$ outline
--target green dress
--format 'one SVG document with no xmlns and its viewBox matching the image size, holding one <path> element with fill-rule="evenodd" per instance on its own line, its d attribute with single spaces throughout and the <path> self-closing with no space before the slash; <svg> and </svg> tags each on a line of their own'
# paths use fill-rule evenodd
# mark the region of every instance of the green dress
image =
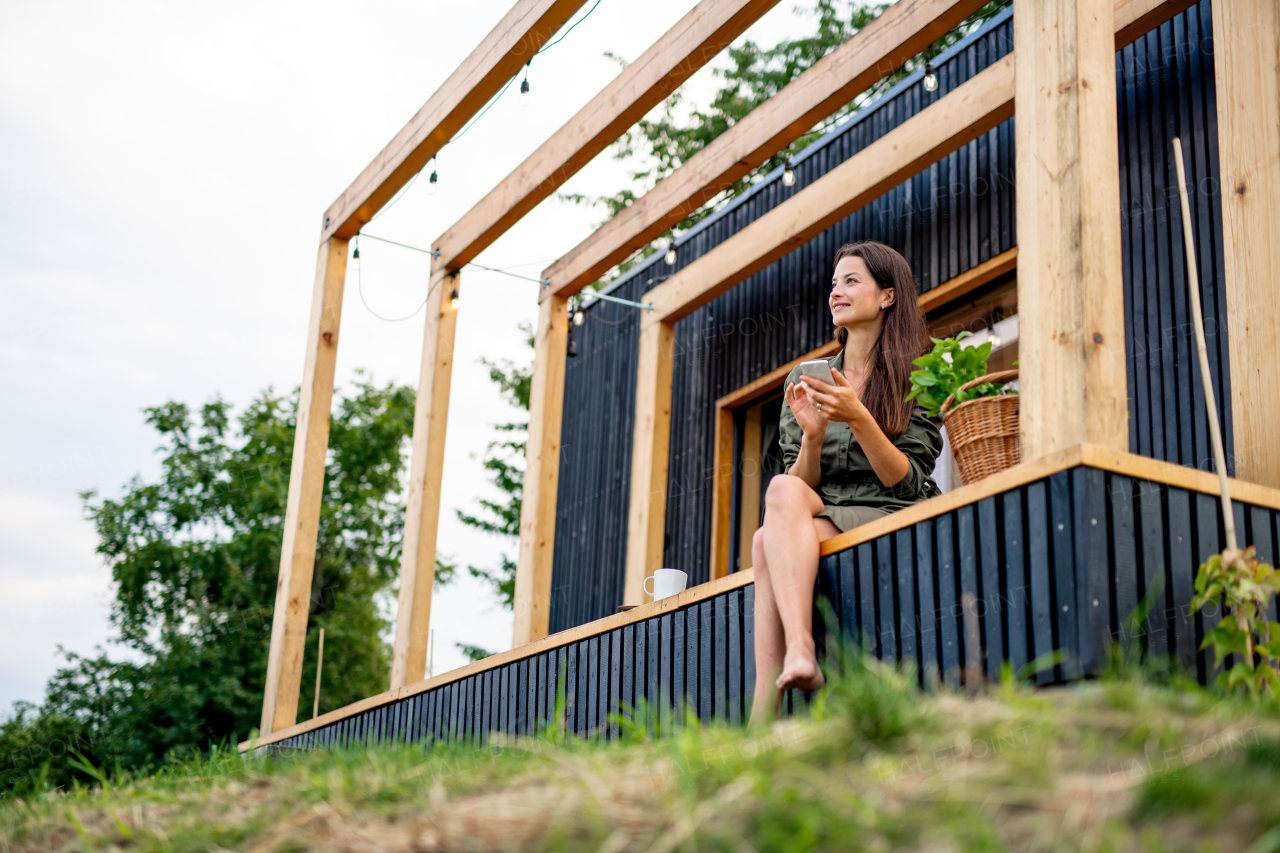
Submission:
<svg viewBox="0 0 1280 853">
<path fill-rule="evenodd" d="M 848 424 L 843 422 L 829 422 L 824 438 L 821 453 L 821 478 L 817 491 L 826 508 L 817 517 L 827 518 L 841 530 L 845 531 L 941 493 L 930 475 L 943 445 L 938 420 L 927 416 L 918 404 L 914 409 L 906 431 L 892 442 L 908 458 L 909 470 L 897 484 L 886 487 L 879 479 Z M 779 438 L 786 472 L 790 470 L 798 458 L 803 433 L 784 397 L 780 419 Z M 835 370 L 842 369 L 843 355 L 842 351 L 827 361 Z M 798 366 L 785 381 L 787 385 L 800 384 Z"/>
</svg>

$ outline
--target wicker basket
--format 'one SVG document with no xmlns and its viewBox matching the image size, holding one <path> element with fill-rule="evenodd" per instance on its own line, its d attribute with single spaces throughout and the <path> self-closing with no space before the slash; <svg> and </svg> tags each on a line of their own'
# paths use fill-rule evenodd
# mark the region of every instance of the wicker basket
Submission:
<svg viewBox="0 0 1280 853">
<path fill-rule="evenodd" d="M 942 404 L 941 411 L 954 457 L 964 483 L 968 484 L 1018 464 L 1020 460 L 1019 427 L 1019 395 L 988 396 L 967 401 L 952 409 L 954 393 Z M 1011 369 L 982 376 L 961 386 L 962 391 L 984 383 L 1003 384 L 1018 378 L 1018 369 Z"/>
</svg>

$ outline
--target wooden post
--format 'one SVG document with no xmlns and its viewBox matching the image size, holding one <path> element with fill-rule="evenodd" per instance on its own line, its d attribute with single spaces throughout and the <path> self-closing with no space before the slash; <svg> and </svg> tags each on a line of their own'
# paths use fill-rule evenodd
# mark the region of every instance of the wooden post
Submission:
<svg viewBox="0 0 1280 853">
<path fill-rule="evenodd" d="M 535 338 L 535 360 L 530 392 L 530 421 L 527 441 L 514 604 L 513 648 L 548 635 L 557 494 L 568 331 L 567 300 L 553 295 L 540 303 Z"/>
<path fill-rule="evenodd" d="M 391 678 L 392 690 L 424 678 L 434 575 L 441 486 L 457 314 L 451 303 L 452 293 L 460 287 L 458 272 L 436 267 L 433 271 L 427 303 L 421 368 L 415 408 L 410 475 L 400 573 L 400 582 Z"/>
<path fill-rule="evenodd" d="M 264 735 L 296 724 L 320 510 L 322 499 L 340 320 L 349 241 L 333 236 L 319 246 L 303 377 L 297 413 L 295 437 L 260 727 L 260 734 Z"/>
<path fill-rule="evenodd" d="M 1213 3 L 1213 38 L 1218 116 L 1218 131 L 1229 342 L 1231 396 L 1236 478 L 1280 488 L 1280 441 L 1276 440 L 1275 414 L 1280 408 L 1280 216 L 1280 75 L 1280 3 L 1275 0 Z"/>
<path fill-rule="evenodd" d="M 651 600 L 643 589 L 643 579 L 662 566 L 664 548 L 675 328 L 673 322 L 664 322 L 646 313 L 641 320 L 629 510 L 624 603 L 636 604 Z"/>
<path fill-rule="evenodd" d="M 1112 0 L 1014 0 L 1017 210 L 1020 341 L 1022 458 L 1032 460 L 1085 442 L 1122 452 L 1128 449 L 1123 295 L 1119 211 L 1117 119 Z"/>
</svg>

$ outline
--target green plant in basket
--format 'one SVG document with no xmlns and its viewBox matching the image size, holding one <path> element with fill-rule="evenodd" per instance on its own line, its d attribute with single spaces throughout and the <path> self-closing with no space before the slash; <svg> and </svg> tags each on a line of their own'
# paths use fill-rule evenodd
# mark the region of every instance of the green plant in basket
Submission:
<svg viewBox="0 0 1280 853">
<path fill-rule="evenodd" d="M 1209 604 L 1221 610 L 1222 618 L 1218 625 L 1206 634 L 1201 648 L 1214 647 L 1217 665 L 1221 665 L 1229 654 L 1239 655 L 1243 665 L 1237 664 L 1219 674 L 1218 685 L 1229 691 L 1243 687 L 1253 694 L 1259 694 L 1268 687 L 1275 691 L 1280 684 L 1280 623 L 1267 620 L 1272 598 L 1280 589 L 1280 572 L 1256 559 L 1254 546 L 1243 551 L 1231 550 L 1211 556 L 1199 569 L 1195 582 L 1195 593 L 1190 606 L 1195 611 Z"/>
<path fill-rule="evenodd" d="M 964 347 L 960 342 L 972 333 L 965 331 L 953 338 L 931 338 L 934 346 L 931 352 L 913 361 L 920 369 L 910 373 L 912 389 L 905 399 L 910 400 L 916 399 L 930 417 L 937 417 L 943 404 L 950 395 L 956 394 L 955 405 L 977 398 L 1018 393 L 997 383 L 983 383 L 964 391 L 958 390 L 965 384 L 987 373 L 987 362 L 993 346 L 990 341 L 975 347 Z"/>
</svg>

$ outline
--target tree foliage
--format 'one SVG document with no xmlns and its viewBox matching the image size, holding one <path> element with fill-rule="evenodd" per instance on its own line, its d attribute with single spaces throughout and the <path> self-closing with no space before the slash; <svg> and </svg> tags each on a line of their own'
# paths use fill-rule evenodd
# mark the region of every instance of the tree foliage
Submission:
<svg viewBox="0 0 1280 853">
<path fill-rule="evenodd" d="M 105 499 L 92 490 L 82 494 L 86 514 L 98 531 L 98 551 L 111 569 L 114 591 L 109 618 L 127 657 L 65 655 L 67 663 L 49 682 L 43 706 L 20 705 L 0 726 L 0 790 L 37 784 L 43 771 L 51 784 L 66 784 L 76 773 L 58 756 L 74 749 L 98 766 L 136 768 L 157 765 L 176 753 L 246 737 L 259 721 L 288 489 L 298 394 L 282 397 L 267 390 L 234 419 L 230 404 L 218 398 L 196 410 L 176 401 L 145 410 L 146 422 L 160 435 L 161 473 L 154 483 L 134 477 L 117 497 Z M 313 678 L 318 630 L 326 630 L 325 671 L 342 675 L 322 680 L 321 711 L 338 707 L 384 690 L 391 664 L 383 608 L 397 574 L 404 510 L 401 484 L 414 410 L 414 390 L 360 378 L 337 400 L 331 426 L 303 671 Z"/>
<path fill-rule="evenodd" d="M 474 514 L 455 509 L 459 521 L 468 526 L 496 536 L 513 544 L 518 544 L 524 474 L 523 461 L 525 457 L 532 375 L 532 363 L 517 364 L 506 358 L 496 362 L 481 359 L 504 401 L 524 416 L 516 420 L 495 424 L 499 437 L 488 444 L 482 465 L 489 475 L 489 482 L 502 496 L 499 500 L 478 499 L 479 508 Z M 505 552 L 499 554 L 500 564 L 496 567 L 468 567 L 469 573 L 491 585 L 504 607 L 513 608 L 516 562 Z M 533 328 L 524 323 L 520 328 L 530 349 L 534 344 Z M 473 660 L 478 647 L 458 645 L 460 649 Z"/>
</svg>

